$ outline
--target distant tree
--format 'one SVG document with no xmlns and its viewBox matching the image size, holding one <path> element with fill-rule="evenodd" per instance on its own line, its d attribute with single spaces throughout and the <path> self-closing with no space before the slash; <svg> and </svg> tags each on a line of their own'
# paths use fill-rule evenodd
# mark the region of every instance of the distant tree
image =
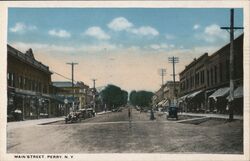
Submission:
<svg viewBox="0 0 250 161">
<path fill-rule="evenodd" d="M 154 94 L 155 93 L 153 93 L 149 91 L 135 91 L 133 90 L 130 94 L 129 99 L 130 97 L 130 103 L 133 105 L 144 106 L 149 107 L 151 103 L 151 99 Z"/>
<path fill-rule="evenodd" d="M 108 85 L 105 89 L 101 91 L 101 96 L 103 100 L 103 103 L 106 104 L 109 109 L 114 107 L 115 108 L 119 107 L 120 106 L 125 105 L 127 103 L 128 95 L 127 91 L 123 90 L 119 87 L 114 85 Z"/>
<path fill-rule="evenodd" d="M 123 98 L 123 105 L 126 105 L 128 100 L 128 92 L 124 90 L 122 90 Z"/>
<path fill-rule="evenodd" d="M 132 105 L 136 105 L 136 91 L 134 90 L 132 91 L 131 92 L 129 96 L 129 100 Z"/>
</svg>

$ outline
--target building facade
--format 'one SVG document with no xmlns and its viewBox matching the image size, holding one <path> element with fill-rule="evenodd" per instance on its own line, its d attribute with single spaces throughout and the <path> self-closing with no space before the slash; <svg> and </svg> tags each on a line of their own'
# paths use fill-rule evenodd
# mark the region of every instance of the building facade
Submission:
<svg viewBox="0 0 250 161">
<path fill-rule="evenodd" d="M 91 88 L 87 85 L 82 82 L 78 82 L 74 83 L 74 86 L 72 86 L 72 82 L 66 81 L 56 81 L 52 83 L 53 85 L 54 86 L 60 89 L 60 91 L 58 94 L 58 96 L 64 100 L 68 100 L 66 102 L 67 105 L 64 105 L 68 107 L 67 110 L 69 113 L 69 110 L 77 110 L 92 107 L 94 102 L 93 100 L 95 99 L 93 93 L 93 89 Z M 70 109 L 71 108 L 73 109 Z"/>
<path fill-rule="evenodd" d="M 180 79 L 180 90 L 179 105 L 184 111 L 203 112 L 213 112 L 226 113 L 226 109 L 228 102 L 227 98 L 229 91 L 229 78 L 230 72 L 229 70 L 230 44 L 228 44 L 223 47 L 211 55 L 210 56 L 206 53 L 197 59 L 195 59 L 188 65 L 185 68 L 179 75 Z M 234 69 L 238 69 L 234 73 L 233 78 L 235 86 L 235 90 L 243 86 L 243 35 L 241 35 L 234 40 Z M 243 96 L 235 100 L 242 105 L 235 111 L 242 114 L 243 106 Z"/>
<path fill-rule="evenodd" d="M 51 82 L 51 78 L 52 72 L 50 72 L 49 67 L 36 60 L 33 53 L 32 49 L 30 49 L 25 53 L 23 53 L 14 48 L 7 44 L 7 70 L 8 102 L 7 113 L 9 121 L 15 120 L 36 119 L 44 117 L 51 117 L 59 115 L 61 100 L 55 99 L 54 95 L 50 95 Z"/>
<path fill-rule="evenodd" d="M 165 108 L 169 106 L 170 106 L 172 100 L 172 104 L 175 97 L 176 98 L 177 98 L 179 94 L 180 89 L 180 85 L 179 81 L 176 81 L 174 86 L 174 82 L 172 81 L 167 81 L 159 90 L 155 92 L 154 96 L 152 97 L 152 101 L 153 107 L 156 107 Z"/>
</svg>

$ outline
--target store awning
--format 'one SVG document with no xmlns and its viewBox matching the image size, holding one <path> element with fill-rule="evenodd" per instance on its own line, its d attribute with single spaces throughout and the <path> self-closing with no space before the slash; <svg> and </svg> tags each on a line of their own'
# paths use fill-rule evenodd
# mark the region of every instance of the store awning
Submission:
<svg viewBox="0 0 250 161">
<path fill-rule="evenodd" d="M 230 88 L 228 87 L 223 87 L 225 88 L 221 88 L 217 90 L 211 95 L 210 94 L 209 98 L 214 98 L 212 99 L 217 100 L 217 97 L 222 97 L 228 95 Z"/>
<path fill-rule="evenodd" d="M 244 87 L 240 86 L 234 90 L 234 98 L 242 98 L 243 96 L 243 88 Z M 229 100 L 230 97 L 228 95 L 227 99 Z"/>
<path fill-rule="evenodd" d="M 166 101 L 161 105 L 164 106 L 168 106 L 169 105 L 169 101 L 168 100 L 164 100 Z"/>
<path fill-rule="evenodd" d="M 188 94 L 187 94 L 183 96 L 179 98 L 178 97 L 178 102 L 182 102 L 190 95 Z"/>
<path fill-rule="evenodd" d="M 163 100 L 161 101 L 156 105 L 161 106 L 164 102 L 165 100 Z"/>
<path fill-rule="evenodd" d="M 202 92 L 202 90 L 200 90 L 195 92 L 194 92 L 186 97 L 189 99 L 193 98 Z"/>
</svg>

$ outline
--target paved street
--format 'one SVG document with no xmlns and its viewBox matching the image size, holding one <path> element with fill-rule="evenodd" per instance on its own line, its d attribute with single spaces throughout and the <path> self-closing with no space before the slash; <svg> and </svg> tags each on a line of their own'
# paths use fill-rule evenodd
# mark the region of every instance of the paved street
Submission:
<svg viewBox="0 0 250 161">
<path fill-rule="evenodd" d="M 98 115 L 94 118 L 81 121 L 83 122 L 72 124 L 66 124 L 62 121 L 55 122 L 50 124 L 42 125 L 33 124 L 28 126 L 22 126 L 13 128 L 7 127 L 7 152 L 10 153 L 92 153 L 191 153 L 232 153 L 243 154 L 243 124 L 242 120 L 237 120 L 230 123 L 222 119 L 211 119 L 198 125 L 187 123 L 179 123 L 175 120 L 166 120 L 165 115 L 160 114 L 155 114 L 156 120 L 150 122 L 148 113 L 141 113 L 135 110 L 132 111 L 132 121 L 129 122 L 127 109 L 124 109 L 123 112 L 109 113 Z M 194 116 L 180 116 L 180 120 L 190 119 L 194 119 Z"/>
</svg>

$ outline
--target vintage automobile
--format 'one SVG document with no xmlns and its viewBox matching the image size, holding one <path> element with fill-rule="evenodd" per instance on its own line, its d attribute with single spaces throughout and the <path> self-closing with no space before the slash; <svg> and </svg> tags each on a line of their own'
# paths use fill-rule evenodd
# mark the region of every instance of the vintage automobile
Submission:
<svg viewBox="0 0 250 161">
<path fill-rule="evenodd" d="M 88 118 L 95 117 L 95 112 L 93 108 L 87 108 L 87 116 Z"/>
<path fill-rule="evenodd" d="M 167 119 L 172 118 L 176 118 L 177 121 L 178 119 L 178 108 L 175 106 L 171 106 L 168 108 Z"/>
<path fill-rule="evenodd" d="M 71 112 L 66 116 L 65 121 L 66 124 L 70 122 L 71 123 L 75 123 L 80 121 L 80 113 L 78 112 Z"/>
</svg>

